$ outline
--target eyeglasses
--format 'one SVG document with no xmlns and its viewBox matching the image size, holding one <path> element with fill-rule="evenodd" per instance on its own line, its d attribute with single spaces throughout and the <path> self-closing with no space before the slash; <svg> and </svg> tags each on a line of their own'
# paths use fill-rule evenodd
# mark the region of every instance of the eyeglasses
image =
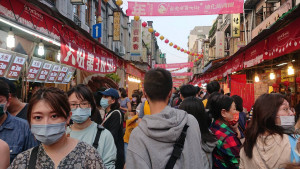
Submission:
<svg viewBox="0 0 300 169">
<path fill-rule="evenodd" d="M 70 108 L 73 109 L 75 109 L 79 107 L 82 108 L 89 108 L 90 104 L 87 102 L 82 102 L 84 103 L 76 104 L 72 104 L 74 103 L 70 104 Z"/>
</svg>

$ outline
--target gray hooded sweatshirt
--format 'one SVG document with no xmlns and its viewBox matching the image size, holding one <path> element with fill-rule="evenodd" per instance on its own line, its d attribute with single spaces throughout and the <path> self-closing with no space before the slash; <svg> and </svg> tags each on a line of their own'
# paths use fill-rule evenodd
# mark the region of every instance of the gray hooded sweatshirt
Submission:
<svg viewBox="0 0 300 169">
<path fill-rule="evenodd" d="M 145 116 L 138 126 L 133 131 L 130 136 L 127 154 L 126 165 L 126 169 L 164 169 L 173 151 L 175 142 L 181 133 L 186 123 L 189 126 L 182 153 L 180 157 L 176 162 L 174 169 L 202 169 L 203 167 L 204 159 L 207 160 L 205 153 L 201 147 L 201 136 L 199 126 L 197 120 L 192 115 L 188 115 L 185 111 L 176 109 L 166 106 L 162 112 L 153 115 Z"/>
</svg>

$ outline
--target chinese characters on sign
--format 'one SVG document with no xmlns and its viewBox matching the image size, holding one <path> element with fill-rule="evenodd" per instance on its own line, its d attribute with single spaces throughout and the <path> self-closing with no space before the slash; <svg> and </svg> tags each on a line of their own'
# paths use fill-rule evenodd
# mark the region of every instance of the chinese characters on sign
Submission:
<svg viewBox="0 0 300 169">
<path fill-rule="evenodd" d="M 43 65 L 43 66 L 38 77 L 37 76 L 37 81 L 41 81 L 42 82 L 46 81 L 47 77 L 48 77 L 49 73 L 51 70 L 53 66 L 54 65 L 50 62 L 45 62 Z"/>
<path fill-rule="evenodd" d="M 16 55 L 14 59 L 12 64 L 10 66 L 8 70 L 8 75 L 7 73 L 6 78 L 10 79 L 14 79 L 14 80 L 18 79 L 22 69 L 24 65 L 27 58 L 27 56 Z"/>
<path fill-rule="evenodd" d="M 5 75 L 5 74 L 7 70 L 9 65 L 12 58 L 12 55 L 11 54 L 1 53 L 0 54 L 0 77 L 6 76 Z"/>
<path fill-rule="evenodd" d="M 202 1 L 180 2 L 144 2 L 128 1 L 128 6 L 127 15 L 130 16 L 178 16 L 201 15 L 224 14 L 243 13 L 243 8 L 244 0 L 208 0 L 206 1 Z"/>
<path fill-rule="evenodd" d="M 193 67 L 193 62 L 188 62 L 184 63 L 180 63 L 166 64 L 155 64 L 155 68 L 159 67 L 162 68 L 166 69 L 179 68 L 189 67 Z"/>
<path fill-rule="evenodd" d="M 61 70 L 55 82 L 62 83 L 67 73 L 69 68 L 67 67 L 69 66 L 63 66 L 61 69 Z"/>
<path fill-rule="evenodd" d="M 217 58 L 221 58 L 224 57 L 224 32 L 220 31 L 217 31 L 216 34 L 216 56 Z"/>
<path fill-rule="evenodd" d="M 120 41 L 120 18 L 121 12 L 113 12 L 113 41 Z"/>
<path fill-rule="evenodd" d="M 51 72 L 48 77 L 47 82 L 53 82 L 51 83 L 55 82 L 56 79 L 61 69 L 61 65 L 54 65 Z"/>
<path fill-rule="evenodd" d="M 28 81 L 35 81 L 36 78 L 44 61 L 41 59 L 40 59 L 33 57 L 31 61 L 31 63 L 28 71 L 27 78 Z"/>
<path fill-rule="evenodd" d="M 141 20 L 137 20 L 139 21 L 132 20 L 131 23 L 132 27 L 131 38 L 131 55 L 134 56 L 140 56 L 141 54 L 142 47 L 141 32 Z"/>
<path fill-rule="evenodd" d="M 240 14 L 232 14 L 231 23 L 231 32 L 232 30 L 231 36 L 232 38 L 236 38 L 240 37 Z"/>
</svg>

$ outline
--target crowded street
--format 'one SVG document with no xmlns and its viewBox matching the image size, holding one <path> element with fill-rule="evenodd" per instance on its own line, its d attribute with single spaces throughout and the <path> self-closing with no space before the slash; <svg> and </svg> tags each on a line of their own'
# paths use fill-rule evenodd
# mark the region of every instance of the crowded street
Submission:
<svg viewBox="0 0 300 169">
<path fill-rule="evenodd" d="M 0 0 L 0 169 L 300 169 L 300 0 Z"/>
</svg>

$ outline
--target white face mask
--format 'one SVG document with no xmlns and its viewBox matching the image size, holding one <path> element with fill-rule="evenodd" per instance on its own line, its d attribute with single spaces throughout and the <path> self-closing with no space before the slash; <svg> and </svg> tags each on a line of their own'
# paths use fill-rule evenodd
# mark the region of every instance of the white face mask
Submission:
<svg viewBox="0 0 300 169">
<path fill-rule="evenodd" d="M 294 126 L 295 124 L 295 116 L 279 116 L 281 122 L 281 126 Z"/>
</svg>

